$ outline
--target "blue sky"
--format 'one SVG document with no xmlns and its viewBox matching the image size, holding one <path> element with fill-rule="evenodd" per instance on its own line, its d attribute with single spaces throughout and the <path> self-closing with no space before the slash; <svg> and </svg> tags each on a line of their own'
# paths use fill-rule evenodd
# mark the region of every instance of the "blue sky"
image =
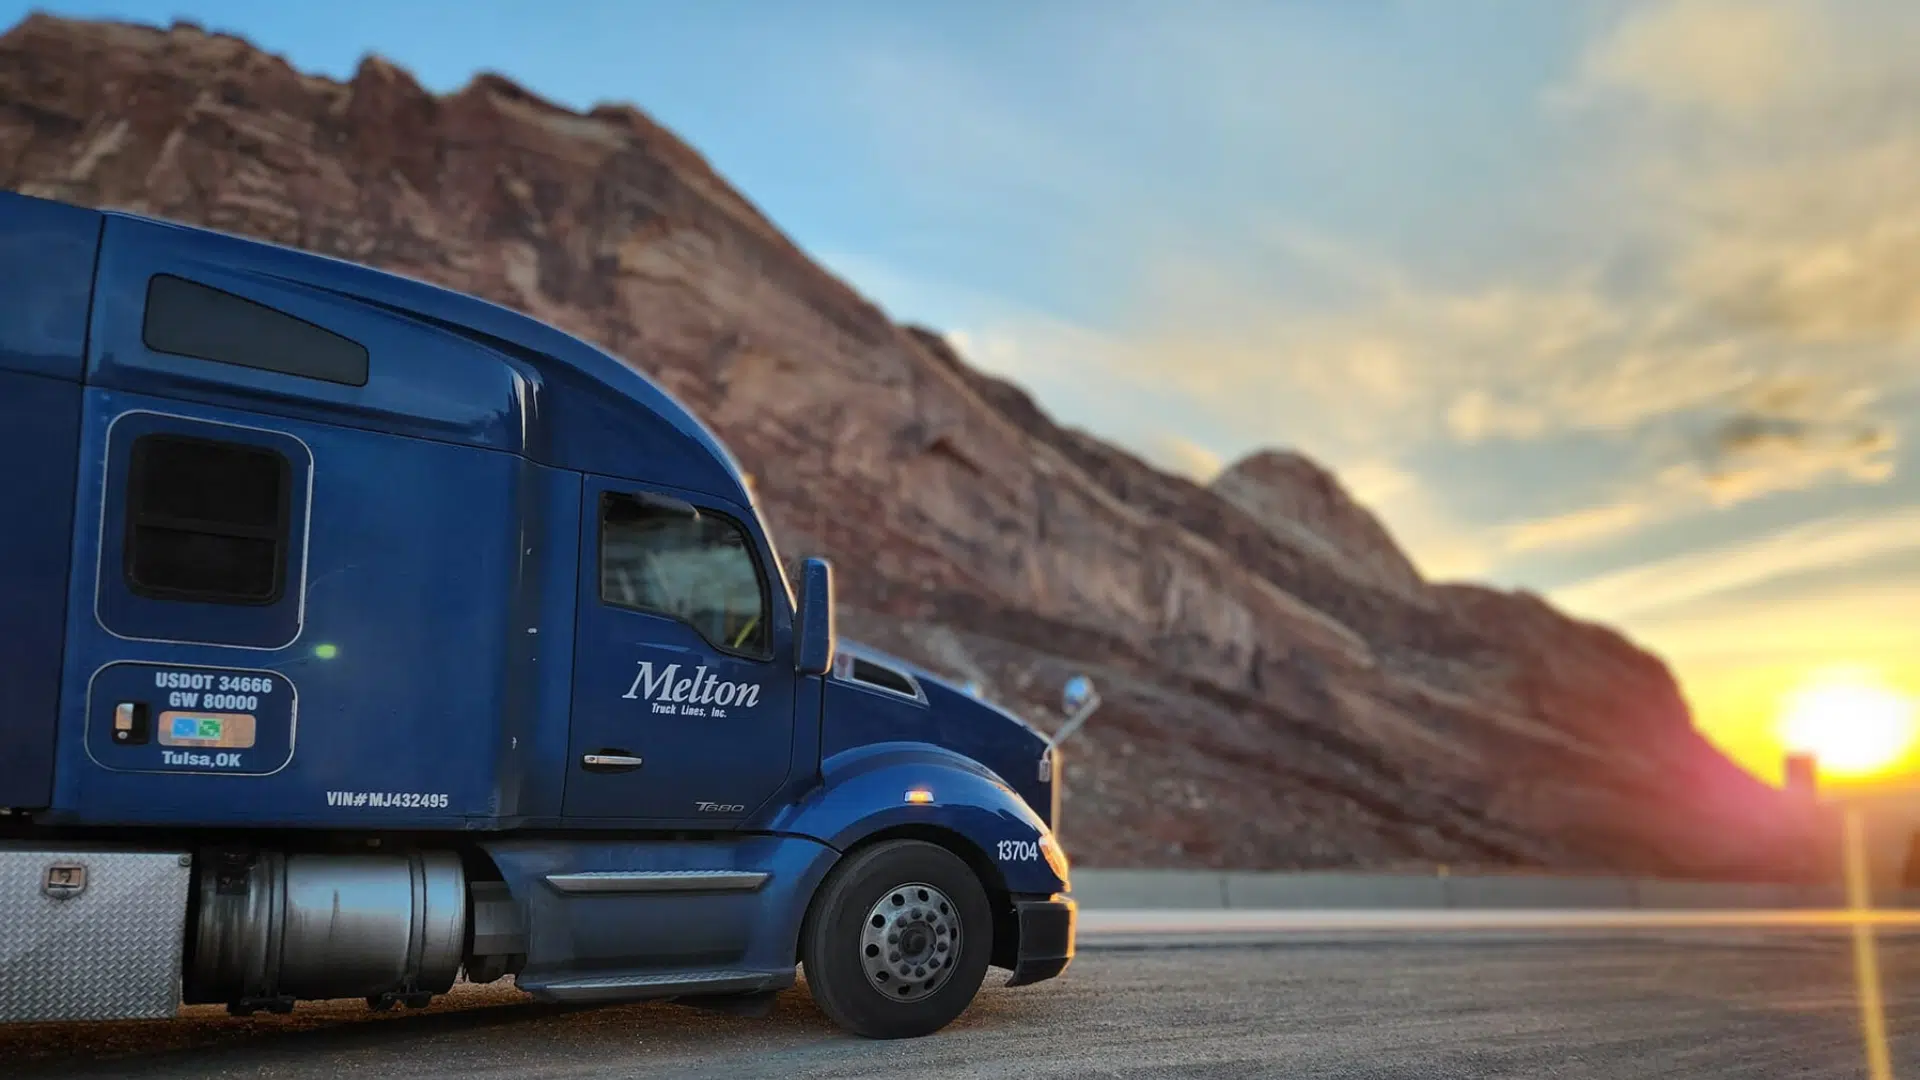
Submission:
<svg viewBox="0 0 1920 1080">
<path fill-rule="evenodd" d="M 36 4 L 57 13 L 231 29 L 307 71 L 344 79 L 368 50 L 381 53 L 439 92 L 493 69 L 566 106 L 630 101 L 683 136 L 805 248 L 898 316 L 948 332 L 974 362 L 1023 383 L 1057 416 L 1199 478 L 1261 445 L 1294 446 L 1330 464 L 1385 519 L 1428 573 L 1538 589 L 1576 612 L 1615 623 L 1674 662 L 1707 730 L 1763 773 L 1779 755 L 1775 703 L 1824 666 L 1854 665 L 1920 694 L 1920 460 L 1908 435 L 1920 382 L 1920 88 L 1906 73 L 1920 48 L 1920 7 L 1895 0 L 1566 0 L 1562 2 L 979 0 L 948 4 L 769 0 L 245 3 L 175 1 Z M 29 8 L 0 1 L 9 24 Z"/>
<path fill-rule="evenodd" d="M 896 265 L 935 287 L 1097 322 L 1129 286 L 1124 265 L 1088 256 L 1141 238 L 1106 236 L 1113 229 L 1155 231 L 1157 241 L 1234 249 L 1245 205 L 1359 240 L 1433 252 L 1436 272 L 1501 243 L 1504 207 L 1473 197 L 1488 172 L 1520 178 L 1543 162 L 1512 136 L 1546 137 L 1526 95 L 1578 46 L 1571 11 L 1524 4 L 1465 5 L 1447 12 L 1379 3 L 1193 3 L 1087 0 L 1034 4 L 995 0 L 943 5 L 834 0 L 807 5 L 745 0 L 514 3 L 335 0 L 320 4 L 173 0 L 166 2 L 0 4 L 8 23 L 32 9 L 163 23 L 177 16 L 240 33 L 305 70 L 344 79 L 369 49 L 395 60 L 435 92 L 456 89 L 481 68 L 503 72 L 551 99 L 582 110 L 602 100 L 633 101 L 688 140 L 810 251 Z M 923 318 L 961 317 L 968 298 L 911 295 Z M 1149 222 L 1132 212 L 1146 204 L 1161 209 Z"/>
</svg>

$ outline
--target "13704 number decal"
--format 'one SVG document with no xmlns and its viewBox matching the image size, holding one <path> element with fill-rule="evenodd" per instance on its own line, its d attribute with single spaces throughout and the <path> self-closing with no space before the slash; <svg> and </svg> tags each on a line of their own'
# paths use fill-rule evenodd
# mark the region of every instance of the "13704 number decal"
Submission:
<svg viewBox="0 0 1920 1080">
<path fill-rule="evenodd" d="M 998 856 L 1001 861 L 1037 861 L 1040 857 L 1039 846 L 1036 841 L 1002 840 L 998 842 Z"/>
</svg>

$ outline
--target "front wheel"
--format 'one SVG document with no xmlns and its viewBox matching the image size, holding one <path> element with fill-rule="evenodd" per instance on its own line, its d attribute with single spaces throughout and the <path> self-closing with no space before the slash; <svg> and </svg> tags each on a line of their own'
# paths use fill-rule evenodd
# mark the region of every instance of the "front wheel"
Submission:
<svg viewBox="0 0 1920 1080">
<path fill-rule="evenodd" d="M 917 1037 L 943 1029 L 968 1007 L 982 983 L 993 952 L 993 916 L 984 886 L 964 861 L 940 846 L 920 841 L 886 841 L 857 853 L 837 867 L 822 885 L 803 936 L 801 958 L 809 988 L 823 1011 L 839 1025 L 860 1036 L 885 1039 Z"/>
</svg>

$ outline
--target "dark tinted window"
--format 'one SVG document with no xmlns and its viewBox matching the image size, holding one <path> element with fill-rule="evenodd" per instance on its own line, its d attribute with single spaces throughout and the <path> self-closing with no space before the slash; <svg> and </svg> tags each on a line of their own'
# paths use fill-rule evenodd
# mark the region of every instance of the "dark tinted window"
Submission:
<svg viewBox="0 0 1920 1080">
<path fill-rule="evenodd" d="M 603 500 L 600 551 L 602 600 L 608 604 L 669 616 L 689 624 L 716 647 L 763 657 L 768 651 L 767 600 L 758 561 L 743 531 L 736 523 L 704 511 L 693 515 L 678 509 L 653 507 L 623 496 L 609 495 Z"/>
<path fill-rule="evenodd" d="M 129 470 L 125 570 L 129 587 L 139 594 L 167 599 L 234 604 L 268 604 L 278 600 L 284 585 L 289 507 L 290 468 L 280 453 L 258 447 L 171 436 L 148 435 L 134 442 Z"/>
<path fill-rule="evenodd" d="M 362 344 L 300 319 L 236 295 L 169 275 L 150 278 L 142 336 L 147 348 L 168 353 L 356 386 L 367 384 L 370 353 Z"/>
</svg>

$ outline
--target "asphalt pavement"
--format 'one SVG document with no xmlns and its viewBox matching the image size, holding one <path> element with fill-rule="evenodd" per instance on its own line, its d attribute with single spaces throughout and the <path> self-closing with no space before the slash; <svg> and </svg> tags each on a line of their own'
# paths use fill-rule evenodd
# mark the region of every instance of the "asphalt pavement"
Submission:
<svg viewBox="0 0 1920 1080">
<path fill-rule="evenodd" d="M 664 1003 L 575 1010 L 530 1004 L 508 986 L 465 986 L 422 1013 L 371 1014 L 354 1002 L 303 1005 L 290 1016 L 240 1019 L 202 1007 L 176 1021 L 0 1027 L 0 1077 L 408 1078 L 412 1080 L 534 1080 L 583 1077 L 795 1078 L 1258 1077 L 1426 1080 L 1461 1078 L 1868 1078 L 1854 950 L 1846 930 L 1784 926 L 1732 928 L 1485 926 L 1452 930 L 1322 927 L 1258 942 L 1178 935 L 1135 915 L 1137 933 L 1094 927 L 1068 975 L 1052 983 L 1010 990 L 997 970 L 971 1011 L 932 1038 L 895 1042 L 865 1042 L 834 1030 L 800 988 L 782 995 L 770 1017 L 731 1017 Z M 1895 931 L 1875 948 L 1893 1076 L 1920 1079 L 1920 941 Z"/>
</svg>

